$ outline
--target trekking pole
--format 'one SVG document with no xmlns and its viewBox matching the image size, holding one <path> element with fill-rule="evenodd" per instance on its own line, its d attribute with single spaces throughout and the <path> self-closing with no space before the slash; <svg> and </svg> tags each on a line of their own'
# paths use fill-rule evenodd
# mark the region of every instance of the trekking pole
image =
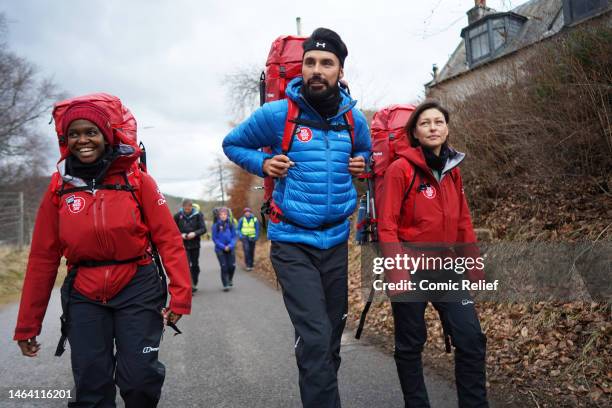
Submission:
<svg viewBox="0 0 612 408">
<path fill-rule="evenodd" d="M 378 220 L 377 219 L 375 200 L 375 188 L 374 184 L 372 180 L 372 159 L 370 159 L 366 169 L 370 176 L 367 180 L 367 187 L 368 203 L 370 211 L 368 213 L 370 216 L 369 223 L 371 231 L 371 242 L 378 242 L 377 225 Z"/>
<path fill-rule="evenodd" d="M 365 233 L 370 235 L 370 242 L 378 242 L 375 196 L 374 186 L 372 180 L 372 160 L 370 160 L 366 168 L 367 188 L 366 197 L 367 201 L 366 218 L 367 229 L 370 230 Z M 360 339 L 365 324 L 366 318 L 373 301 L 375 294 L 375 290 L 373 286 L 370 289 L 369 295 L 361 314 L 360 319 L 355 335 L 355 339 Z"/>
</svg>

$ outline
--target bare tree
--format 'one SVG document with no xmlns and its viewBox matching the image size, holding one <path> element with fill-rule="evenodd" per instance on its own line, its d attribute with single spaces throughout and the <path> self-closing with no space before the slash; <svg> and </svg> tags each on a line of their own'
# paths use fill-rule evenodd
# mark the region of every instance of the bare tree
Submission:
<svg viewBox="0 0 612 408">
<path fill-rule="evenodd" d="M 247 116 L 259 106 L 259 95 L 260 79 L 262 71 L 261 67 L 254 64 L 239 68 L 232 73 L 226 75 L 223 80 L 227 95 L 229 109 L 234 121 L 239 122 Z"/>
<path fill-rule="evenodd" d="M 232 166 L 235 166 L 222 155 L 217 155 L 214 160 L 213 164 L 209 166 L 208 171 L 209 175 L 206 180 L 207 192 L 210 197 L 214 200 L 219 200 L 225 206 L 228 187 L 232 182 Z"/>
<path fill-rule="evenodd" d="M 5 175 L 9 173 L 13 181 L 16 177 L 34 175 L 44 166 L 44 158 L 47 150 L 41 142 L 42 139 L 35 128 L 38 120 L 49 111 L 52 101 L 59 96 L 54 85 L 50 79 L 40 77 L 36 69 L 29 61 L 16 55 L 9 50 L 6 40 L 7 27 L 5 14 L 0 13 L 0 186 L 7 182 Z"/>
</svg>

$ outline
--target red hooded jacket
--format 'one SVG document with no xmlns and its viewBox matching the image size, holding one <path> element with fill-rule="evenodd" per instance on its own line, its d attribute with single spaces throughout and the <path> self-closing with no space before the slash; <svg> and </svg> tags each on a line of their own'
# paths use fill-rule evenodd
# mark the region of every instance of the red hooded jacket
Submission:
<svg viewBox="0 0 612 408">
<path fill-rule="evenodd" d="M 84 185 L 83 180 L 63 174 L 64 161 L 58 165 L 58 172 L 53 174 L 49 187 L 40 205 L 35 224 L 14 339 L 25 340 L 39 334 L 62 256 L 66 258 L 68 267 L 87 260 L 124 260 L 142 256 L 150 252 L 148 232 L 159 251 L 169 278 L 170 309 L 177 314 L 189 314 L 191 307 L 191 286 L 189 268 L 180 234 L 164 198 L 152 177 L 141 171 L 134 164 L 140 153 L 133 146 L 119 145 L 120 157 L 113 162 L 102 184 L 126 184 L 123 175 L 127 174 L 144 213 L 142 217 L 138 204 L 129 191 L 106 190 L 82 191 L 61 195 L 57 194 L 63 182 L 66 189 Z M 116 295 L 133 277 L 138 266 L 152 262 L 151 256 L 136 262 L 107 266 L 79 267 L 74 284 L 74 289 L 92 300 L 104 302 Z"/>
<path fill-rule="evenodd" d="M 468 205 L 463 190 L 462 180 L 458 166 L 466 155 L 457 151 L 455 157 L 449 158 L 439 183 L 427 164 L 421 147 L 402 146 L 397 153 L 399 157 L 386 170 L 383 183 L 382 198 L 378 212 L 378 229 L 379 237 L 385 256 L 393 256 L 401 250 L 399 245 L 393 245 L 401 242 L 446 244 L 475 243 L 476 239 L 473 229 Z M 386 281 L 395 282 L 411 279 L 407 270 L 391 270 L 386 273 Z M 478 257 L 478 251 L 475 246 L 468 246 L 463 249 L 463 256 Z M 470 270 L 467 275 L 471 279 L 480 279 L 475 270 Z M 417 170 L 415 181 L 407 196 L 406 194 L 414 175 L 415 170 Z"/>
</svg>

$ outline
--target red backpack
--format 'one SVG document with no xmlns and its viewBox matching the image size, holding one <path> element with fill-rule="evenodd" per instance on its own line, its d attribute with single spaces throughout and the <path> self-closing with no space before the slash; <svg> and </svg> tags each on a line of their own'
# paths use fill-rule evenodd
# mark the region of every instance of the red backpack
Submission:
<svg viewBox="0 0 612 408">
<path fill-rule="evenodd" d="M 115 143 L 120 143 L 130 145 L 139 150 L 137 139 L 137 124 L 134 117 L 128 108 L 124 106 L 118 97 L 104 93 L 96 93 L 68 99 L 59 102 L 55 104 L 52 113 L 60 147 L 61 160 L 68 156 L 69 152 L 67 144 L 66 136 L 62 134 L 62 119 L 69 105 L 74 102 L 79 101 L 85 101 L 90 102 L 100 107 L 110 115 L 111 123 L 115 139 Z"/>
<path fill-rule="evenodd" d="M 128 171 L 126 184 L 132 185 L 137 192 L 140 181 L 140 171 L 146 171 L 146 156 L 144 145 L 137 140 L 137 123 L 135 118 L 131 112 L 121 101 L 118 97 L 105 93 L 95 93 L 67 99 L 56 103 L 53 109 L 52 114 L 54 122 L 60 150 L 60 161 L 66 158 L 69 154 L 66 136 L 62 134 L 62 126 L 63 118 L 70 104 L 77 101 L 86 101 L 94 104 L 104 110 L 110 117 L 115 144 L 125 144 L 131 146 L 140 152 L 139 161 L 135 161 Z M 62 176 L 57 175 L 55 178 L 56 182 L 55 191 L 62 194 L 64 193 Z M 107 186 L 99 186 L 104 189 Z"/>
<path fill-rule="evenodd" d="M 398 104 L 385 107 L 374 114 L 371 126 L 372 150 L 370 166 L 370 171 L 360 177 L 368 180 L 368 188 L 366 196 L 360 199 L 356 238 L 359 243 L 374 242 L 378 241 L 377 230 L 376 226 L 377 222 L 376 208 L 379 208 L 385 171 L 393 161 L 397 159 L 396 151 L 398 146 L 402 144 L 410 144 L 405 130 L 405 126 L 415 109 L 415 105 L 407 104 Z M 408 190 L 412 187 L 412 182 Z"/>
<path fill-rule="evenodd" d="M 301 76 L 303 49 L 302 45 L 306 38 L 297 36 L 279 36 L 272 44 L 266 63 L 266 67 L 260 78 L 260 105 L 269 102 L 286 98 L 285 90 L 288 83 L 296 77 Z M 300 121 L 300 108 L 295 102 L 287 98 L 288 104 L 288 111 L 285 123 L 282 142 L 282 154 L 286 155 L 290 151 L 293 138 L 299 129 Z M 261 209 L 262 223 L 265 227 L 265 215 L 270 214 L 273 207 L 271 201 L 274 188 L 274 179 L 266 175 L 264 179 L 264 202 Z M 350 133 L 351 141 L 354 147 L 354 119 L 350 109 L 345 115 L 346 128 Z M 261 150 L 267 153 L 272 153 L 271 147 L 265 147 Z M 320 128 L 332 128 L 328 124 L 322 123 Z M 291 222 L 282 218 L 282 214 L 277 214 L 283 222 Z M 318 127 L 309 121 L 308 121 L 308 126 Z"/>
</svg>

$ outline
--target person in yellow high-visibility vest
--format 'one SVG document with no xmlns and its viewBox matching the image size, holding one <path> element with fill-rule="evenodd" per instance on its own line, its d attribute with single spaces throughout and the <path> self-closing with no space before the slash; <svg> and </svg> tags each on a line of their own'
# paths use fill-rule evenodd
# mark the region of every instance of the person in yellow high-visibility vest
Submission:
<svg viewBox="0 0 612 408">
<path fill-rule="evenodd" d="M 244 251 L 245 262 L 247 271 L 251 271 L 253 269 L 255 245 L 259 235 L 259 221 L 252 213 L 251 209 L 247 207 L 244 210 L 244 215 L 239 219 L 237 231 L 238 231 L 239 237 L 242 243 Z"/>
</svg>

